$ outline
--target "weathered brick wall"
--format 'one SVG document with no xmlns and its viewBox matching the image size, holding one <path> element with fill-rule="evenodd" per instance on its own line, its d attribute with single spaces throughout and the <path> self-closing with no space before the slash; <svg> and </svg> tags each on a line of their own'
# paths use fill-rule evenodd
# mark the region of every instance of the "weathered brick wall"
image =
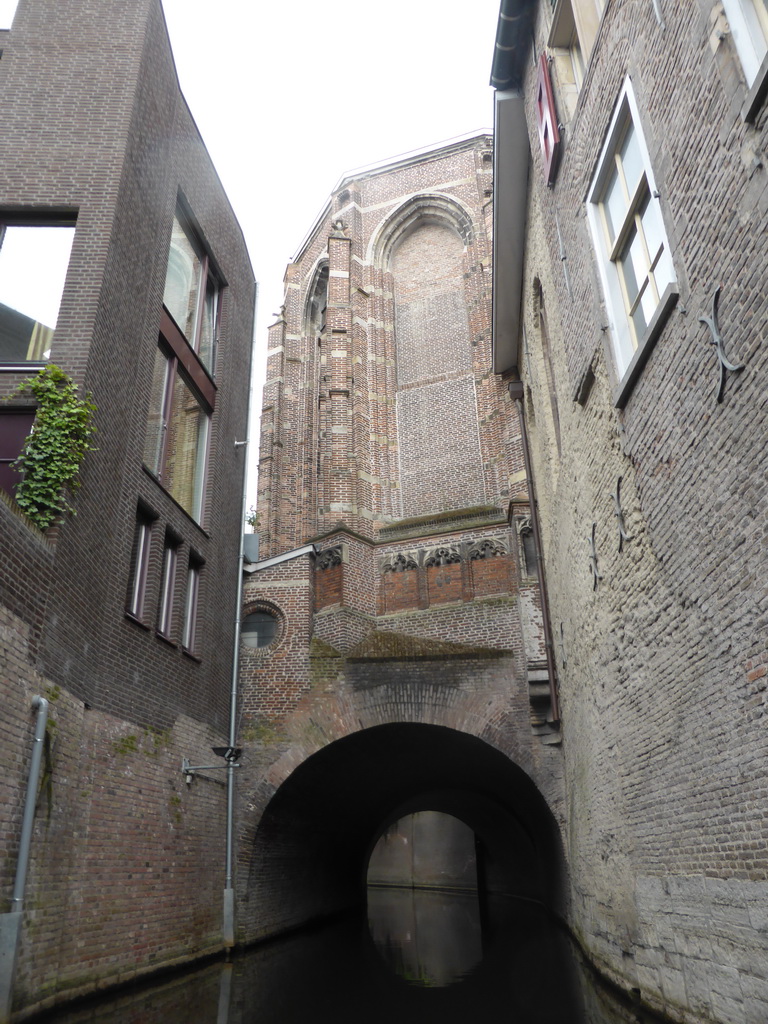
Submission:
<svg viewBox="0 0 768 1024">
<path fill-rule="evenodd" d="M 719 5 L 703 2 L 663 6 L 665 28 L 658 26 L 652 4 L 607 3 L 584 84 L 572 117 L 554 65 L 556 102 L 565 126 L 564 156 L 554 188 L 545 188 L 533 111 L 534 69 L 526 79 L 532 166 L 523 306 L 529 354 L 523 372 L 561 687 L 574 928 L 599 965 L 677 1018 L 758 1023 L 768 1012 L 765 831 L 764 654 L 768 635 L 763 581 L 766 492 L 761 455 L 766 434 L 764 337 L 768 320 L 764 270 L 768 184 L 751 157 L 766 146 L 765 109 L 751 127 L 740 114 L 746 91 L 731 38 L 717 19 Z M 616 98 L 627 73 L 632 78 L 681 294 L 623 410 L 613 407 L 616 377 L 594 255 L 584 215 L 584 200 Z M 729 358 L 747 368 L 728 377 L 723 402 L 715 403 L 718 369 L 709 329 L 697 318 L 711 314 L 712 293 L 721 285 L 720 324 Z M 613 498 L 619 480 L 630 541 L 620 544 Z M 589 556 L 593 522 L 600 579 L 594 589 Z M 537 53 L 547 33 L 548 5 L 541 4 Z M 538 293 L 543 293 L 549 346 L 542 336 Z"/>
<path fill-rule="evenodd" d="M 210 746 L 224 742 L 220 733 L 183 715 L 168 729 L 145 728 L 89 707 L 36 671 L 28 652 L 29 626 L 3 609 L 0 631 L 0 672 L 13 685 L 5 690 L 2 726 L 3 779 L 0 803 L 6 854 L 1 893 L 5 905 L 11 895 L 34 727 L 32 696 L 46 696 L 50 705 L 28 879 L 14 1004 L 18 1007 L 52 1005 L 65 993 L 68 998 L 173 963 L 181 963 L 221 947 L 221 894 L 224 884 L 223 846 L 225 830 L 226 796 L 221 772 L 202 773 L 188 786 L 180 769 L 184 756 L 194 764 L 211 764 Z"/>
<path fill-rule="evenodd" d="M 0 756 L 13 781 L 3 793 L 3 808 L 18 829 L 30 726 L 29 701 L 34 693 L 56 694 L 56 731 L 46 807 L 42 805 L 32 850 L 29 914 L 25 916 L 17 1003 L 56 998 L 56 990 L 79 992 L 219 945 L 221 905 L 224 792 L 218 784 L 182 782 L 181 757 L 209 764 L 211 746 L 226 743 L 241 518 L 238 500 L 245 453 L 233 445 L 245 435 L 254 293 L 252 273 L 241 232 L 178 88 L 161 7 L 153 0 L 129 5 L 91 0 L 55 5 L 26 0 L 4 38 L 0 84 L 2 171 L 0 209 L 45 216 L 55 209 L 77 214 L 75 237 L 51 358 L 92 393 L 96 406 L 96 450 L 84 459 L 74 518 L 67 518 L 43 537 L 6 501 L 0 502 L 3 563 L 2 606 L 9 618 L 0 652 L 9 666 L 0 676 L 1 699 L 14 710 L 4 731 Z M 183 194 L 225 282 L 203 529 L 141 465 L 176 193 Z M 155 513 L 143 623 L 125 616 L 138 501 Z M 157 635 L 163 537 L 168 529 L 180 540 L 170 639 Z M 202 562 L 195 652 L 181 651 L 188 560 L 193 553 Z M 16 847 L 12 840 L 0 874 L 4 894 L 12 884 Z M 0 370 L 0 393 L 7 394 L 26 374 Z"/>
</svg>

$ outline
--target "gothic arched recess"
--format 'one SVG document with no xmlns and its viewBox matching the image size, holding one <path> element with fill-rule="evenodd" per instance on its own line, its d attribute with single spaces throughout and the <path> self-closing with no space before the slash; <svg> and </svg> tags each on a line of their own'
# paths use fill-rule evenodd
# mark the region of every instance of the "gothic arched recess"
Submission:
<svg viewBox="0 0 768 1024">
<path fill-rule="evenodd" d="M 393 295 L 394 347 L 401 505 L 401 515 L 406 518 L 482 504 L 486 500 L 480 433 L 477 419 L 475 341 L 471 316 L 473 297 L 466 284 L 474 267 L 473 246 L 476 235 L 469 211 L 455 199 L 435 193 L 413 196 L 385 221 L 372 240 L 368 255 L 383 272 Z"/>
</svg>

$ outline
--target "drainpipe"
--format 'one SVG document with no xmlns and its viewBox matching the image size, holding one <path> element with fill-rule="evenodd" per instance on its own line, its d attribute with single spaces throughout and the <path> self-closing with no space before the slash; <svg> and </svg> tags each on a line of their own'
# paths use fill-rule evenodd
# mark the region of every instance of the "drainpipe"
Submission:
<svg viewBox="0 0 768 1024">
<path fill-rule="evenodd" d="M 560 724 L 559 702 L 556 681 L 554 654 L 545 574 L 542 553 L 542 546 L 537 504 L 530 453 L 529 444 L 523 406 L 523 381 L 511 381 L 508 386 L 510 397 L 516 405 L 520 427 L 525 468 L 529 489 L 531 520 L 535 543 L 542 602 L 542 618 L 545 640 L 546 657 L 549 682 L 552 720 L 553 724 Z"/>
<path fill-rule="evenodd" d="M 31 843 L 49 703 L 42 696 L 34 696 L 31 707 L 38 712 L 29 770 L 14 888 L 11 901 L 12 907 L 10 912 L 0 915 L 0 1024 L 6 1024 L 10 1020 L 13 980 L 22 922 L 24 895 Z"/>
<path fill-rule="evenodd" d="M 242 507 L 237 565 L 237 596 L 231 681 L 228 746 L 233 750 L 237 744 L 237 727 L 239 660 L 242 608 L 244 548 L 244 530 L 246 511 L 250 420 L 250 414 L 252 395 L 249 387 L 249 398 L 246 416 L 246 441 L 235 441 L 235 448 L 243 448 L 244 456 L 241 503 Z M 235 943 L 235 896 L 233 883 L 234 839 L 235 766 L 234 758 L 229 758 L 227 765 L 227 801 L 226 826 L 225 883 L 223 894 L 223 914 L 222 931 L 223 943 L 226 949 L 231 949 Z M 251 380 L 253 355 L 256 339 L 258 288 L 255 284 L 253 333 L 249 363 L 248 379 Z"/>
</svg>

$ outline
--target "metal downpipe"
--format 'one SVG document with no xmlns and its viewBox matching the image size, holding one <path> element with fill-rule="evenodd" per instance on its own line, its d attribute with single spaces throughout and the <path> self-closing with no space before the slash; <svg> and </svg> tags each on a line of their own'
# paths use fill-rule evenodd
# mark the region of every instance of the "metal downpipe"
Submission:
<svg viewBox="0 0 768 1024">
<path fill-rule="evenodd" d="M 553 643 L 549 611 L 548 597 L 542 552 L 542 546 L 537 503 L 527 431 L 522 398 L 523 386 L 521 381 L 511 381 L 508 386 L 510 397 L 516 406 L 520 427 L 525 469 L 528 482 L 531 513 L 531 523 L 534 535 L 539 573 L 539 585 L 541 589 L 542 617 L 545 639 L 545 647 L 550 693 L 552 724 L 559 724 L 560 716 Z"/>
<path fill-rule="evenodd" d="M 252 395 L 250 386 L 246 416 L 246 438 L 244 442 L 236 442 L 236 446 L 244 449 L 244 458 L 241 501 L 241 523 L 240 527 L 237 566 L 237 595 L 230 695 L 230 706 L 228 746 L 235 749 L 237 743 L 237 728 L 239 661 L 242 609 L 244 545 L 244 535 L 247 495 L 249 441 Z M 227 765 L 227 800 L 226 823 L 225 880 L 223 895 L 223 912 L 222 935 L 225 948 L 230 949 L 235 945 L 235 904 L 233 880 L 234 870 L 234 830 L 235 772 L 234 759 L 230 758 Z M 256 343 L 258 295 L 258 285 L 255 285 L 253 333 L 249 362 L 248 379 L 252 380 L 253 353 Z"/>
<path fill-rule="evenodd" d="M 12 910 L 0 916 L 0 1024 L 5 1024 L 10 1018 L 13 984 L 22 919 L 24 896 L 31 844 L 49 704 L 48 700 L 40 696 L 34 696 L 31 707 L 38 712 L 32 749 L 22 823 L 15 880 L 11 902 Z"/>
</svg>

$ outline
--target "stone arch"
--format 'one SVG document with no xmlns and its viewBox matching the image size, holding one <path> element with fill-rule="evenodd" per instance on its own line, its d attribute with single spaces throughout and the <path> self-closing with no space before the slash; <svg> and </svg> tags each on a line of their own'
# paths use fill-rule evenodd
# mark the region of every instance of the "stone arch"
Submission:
<svg viewBox="0 0 768 1024">
<path fill-rule="evenodd" d="M 411 811 L 434 810 L 456 816 L 474 830 L 485 850 L 489 890 L 540 902 L 556 912 L 563 912 L 565 863 L 557 822 L 528 772 L 494 745 L 467 732 L 434 724 L 395 722 L 360 729 L 331 742 L 304 759 L 288 758 L 283 766 L 292 768 L 281 780 L 273 776 L 260 793 L 251 795 L 251 803 L 265 801 L 249 845 L 242 850 L 240 863 L 248 869 L 240 919 L 246 941 L 364 905 L 366 869 L 372 848 L 388 823 Z"/>
<path fill-rule="evenodd" d="M 388 270 L 394 250 L 419 226 L 426 224 L 436 224 L 447 227 L 456 233 L 466 247 L 471 245 L 476 235 L 476 231 L 471 212 L 463 203 L 451 196 L 437 192 L 418 194 L 410 197 L 386 217 L 373 233 L 369 244 L 367 258 L 377 269 Z"/>
</svg>

